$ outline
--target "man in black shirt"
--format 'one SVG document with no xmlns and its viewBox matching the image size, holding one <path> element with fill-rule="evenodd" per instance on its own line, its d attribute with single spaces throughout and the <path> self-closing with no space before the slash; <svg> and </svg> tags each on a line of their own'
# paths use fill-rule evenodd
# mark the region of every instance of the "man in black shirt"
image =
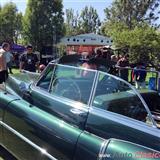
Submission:
<svg viewBox="0 0 160 160">
<path fill-rule="evenodd" d="M 20 60 L 20 71 L 22 71 L 22 69 L 32 72 L 36 72 L 36 67 L 37 69 L 39 65 L 39 61 L 37 55 L 33 53 L 33 47 L 30 45 L 28 45 L 27 48 L 27 52 L 25 52 L 25 53 L 21 55 Z"/>
</svg>

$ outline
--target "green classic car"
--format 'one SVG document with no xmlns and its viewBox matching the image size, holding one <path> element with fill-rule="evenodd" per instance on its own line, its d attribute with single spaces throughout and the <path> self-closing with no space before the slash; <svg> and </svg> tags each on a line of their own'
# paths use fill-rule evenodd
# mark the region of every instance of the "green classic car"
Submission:
<svg viewBox="0 0 160 160">
<path fill-rule="evenodd" d="M 96 160 L 120 160 L 139 159 L 143 160 L 160 159 L 160 131 L 159 127 L 160 117 L 160 97 L 156 92 L 143 90 L 140 94 L 132 85 L 117 77 L 101 71 L 89 69 L 59 63 L 51 61 L 41 75 L 30 73 L 21 73 L 10 76 L 7 81 L 4 87 L 1 88 L 0 95 L 0 144 L 18 159 L 21 160 Z"/>
</svg>

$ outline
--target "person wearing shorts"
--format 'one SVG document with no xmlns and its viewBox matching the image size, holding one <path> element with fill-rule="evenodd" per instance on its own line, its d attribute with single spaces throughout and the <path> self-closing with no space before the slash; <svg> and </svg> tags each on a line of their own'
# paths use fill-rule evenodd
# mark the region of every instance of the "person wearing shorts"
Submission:
<svg viewBox="0 0 160 160">
<path fill-rule="evenodd" d="M 1 84 L 6 81 L 7 77 L 8 79 L 7 65 L 5 55 L 10 49 L 10 44 L 5 42 L 5 43 L 2 44 L 2 48 L 0 50 L 0 84 Z"/>
</svg>

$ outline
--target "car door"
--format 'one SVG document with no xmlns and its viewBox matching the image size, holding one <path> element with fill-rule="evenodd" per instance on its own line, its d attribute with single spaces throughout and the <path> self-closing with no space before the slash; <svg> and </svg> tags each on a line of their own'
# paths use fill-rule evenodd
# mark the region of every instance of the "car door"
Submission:
<svg viewBox="0 0 160 160">
<path fill-rule="evenodd" d="M 83 77 L 81 73 L 82 73 L 83 69 L 71 66 L 66 66 L 60 65 L 58 64 L 55 68 L 50 85 L 47 89 L 42 87 L 44 86 L 43 76 L 41 80 L 35 85 L 37 86 L 32 86 L 31 93 L 34 105 L 38 106 L 51 113 L 55 116 L 61 119 L 62 119 L 70 124 L 78 127 L 79 128 L 83 129 L 84 127 L 88 112 L 88 104 L 90 100 L 91 96 L 91 93 L 95 79 L 96 71 L 88 70 L 89 74 L 90 72 L 90 77 Z"/>
<path fill-rule="evenodd" d="M 76 145 L 79 136 L 83 131 L 87 117 L 88 111 L 88 102 L 90 98 L 90 91 L 93 87 L 88 84 L 92 85 L 94 81 L 94 77 L 92 77 L 92 81 L 78 77 L 76 77 L 78 72 L 74 67 L 70 67 L 67 69 L 63 66 L 58 66 L 56 69 L 53 65 L 45 74 L 41 77 L 39 82 L 35 85 L 30 86 L 30 90 L 23 97 L 28 101 L 21 100 L 18 102 L 14 102 L 10 104 L 7 108 L 5 115 L 5 123 L 10 127 L 16 131 L 16 141 L 12 145 L 12 150 L 16 152 L 15 144 L 20 147 L 20 144 L 24 144 L 22 146 L 23 151 L 17 153 L 20 157 L 20 159 L 43 159 L 47 158 L 68 159 L 73 159 Z M 87 89 L 86 94 L 84 98 L 82 97 L 80 87 L 82 90 Z M 12 136 L 6 136 L 6 142 L 12 141 Z M 30 151 L 34 151 L 32 157 L 29 153 Z M 86 83 L 89 85 L 86 87 L 84 86 L 82 86 Z M 72 89 L 74 94 L 70 96 Z M 59 90 L 59 89 L 63 89 L 63 92 Z M 37 155 L 35 151 L 39 151 Z M 90 90 L 89 91 L 87 87 L 91 89 Z M 86 95 L 88 97 L 86 100 Z M 94 72 L 92 72 L 94 76 Z M 17 139 L 21 139 L 18 141 Z M 72 75 L 77 74 L 74 76 Z"/>
<path fill-rule="evenodd" d="M 160 130 L 156 127 L 154 122 L 152 118 L 151 119 L 151 114 L 148 108 L 143 100 L 133 87 L 129 84 L 123 80 L 117 77 L 115 77 L 106 73 L 99 72 L 99 77 L 93 100 L 92 106 L 90 109 L 88 119 L 87 118 L 86 130 L 92 133 L 107 139 L 110 138 L 116 138 L 126 140 L 152 148 L 156 150 L 160 150 Z"/>
</svg>

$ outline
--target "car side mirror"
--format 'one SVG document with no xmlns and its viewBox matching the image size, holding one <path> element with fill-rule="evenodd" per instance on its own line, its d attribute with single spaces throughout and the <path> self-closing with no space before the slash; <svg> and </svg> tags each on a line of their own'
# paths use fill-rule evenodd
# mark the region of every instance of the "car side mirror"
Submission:
<svg viewBox="0 0 160 160">
<path fill-rule="evenodd" d="M 31 94 L 29 90 L 29 86 L 26 85 L 26 83 L 22 82 L 19 84 L 19 89 L 21 93 L 23 99 L 32 104 L 33 102 L 33 98 L 32 100 Z"/>
<path fill-rule="evenodd" d="M 21 93 L 25 92 L 29 89 L 28 88 L 25 82 L 21 82 L 19 85 L 19 89 Z"/>
</svg>

